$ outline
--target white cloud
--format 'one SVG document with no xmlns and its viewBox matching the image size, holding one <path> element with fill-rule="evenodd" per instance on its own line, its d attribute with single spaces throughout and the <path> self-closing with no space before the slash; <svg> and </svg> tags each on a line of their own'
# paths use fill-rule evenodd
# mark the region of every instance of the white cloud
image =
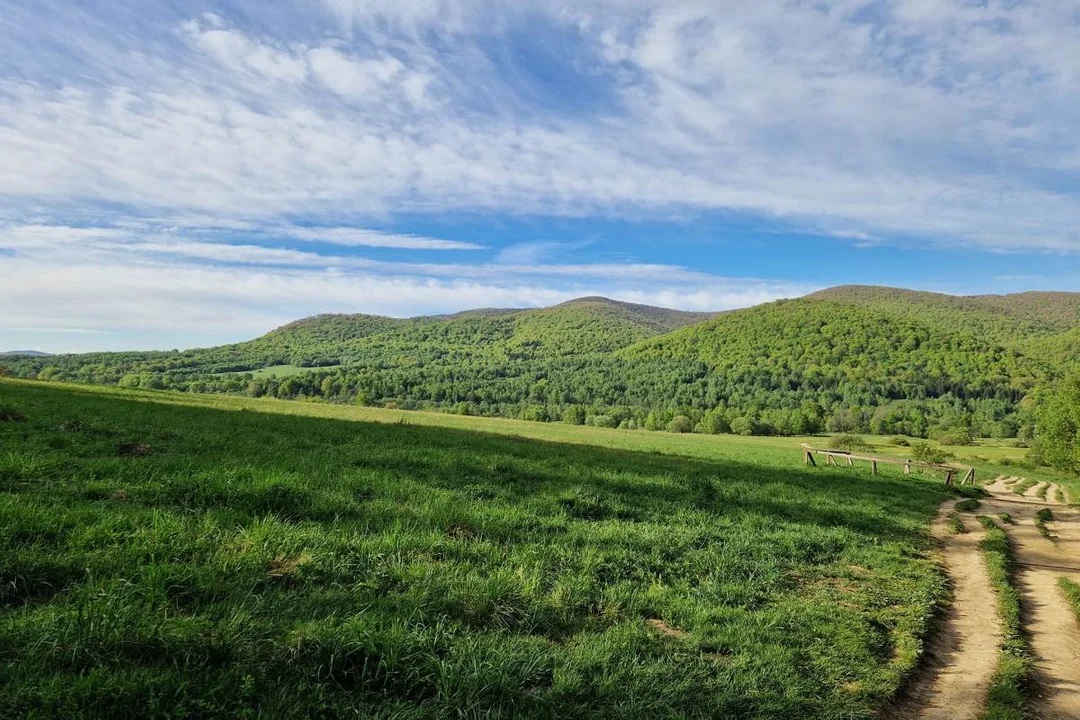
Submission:
<svg viewBox="0 0 1080 720">
<path fill-rule="evenodd" d="M 178 283 L 176 290 L 149 289 L 150 309 L 190 306 L 189 318 L 208 316 L 197 297 L 204 279 L 238 275 L 254 300 L 228 300 L 249 328 L 281 312 L 258 303 L 285 302 L 289 316 L 322 308 L 321 282 L 367 299 L 363 287 L 398 295 L 364 303 L 406 310 L 404 294 L 452 307 L 522 303 L 603 291 L 702 306 L 784 294 L 782 283 L 757 287 L 666 264 L 573 262 L 574 237 L 504 244 L 366 229 L 399 227 L 399 218 L 422 218 L 415 226 L 436 227 L 450 214 L 500 221 L 511 215 L 667 220 L 716 211 L 788 223 L 857 244 L 897 242 L 1006 250 L 1080 251 L 1080 4 L 1075 0 L 1027 0 L 981 3 L 873 0 L 704 2 L 700 0 L 326 0 L 321 4 L 270 3 L 242 12 L 212 2 L 202 16 L 175 15 L 175 5 L 119 2 L 55 14 L 47 4 L 20 3 L 0 32 L 0 224 L 1 271 L 33 271 L 39 282 L 67 283 L 74 269 Z M 415 263 L 414 251 L 469 251 Z M 265 287 L 313 293 L 305 302 Z M 134 297 L 136 290 L 117 279 L 119 294 Z M 39 284 L 35 302 L 55 288 Z"/>
<path fill-rule="evenodd" d="M 208 20 L 209 28 L 205 28 L 195 21 L 185 22 L 181 28 L 197 48 L 213 57 L 227 69 L 249 72 L 261 80 L 269 80 L 287 83 L 300 83 L 307 78 L 308 68 L 303 56 L 256 41 L 239 32 L 220 28 L 220 18 L 213 16 Z"/>
<path fill-rule="evenodd" d="M 571 214 L 669 212 L 673 209 L 746 211 L 841 228 L 855 224 L 874 235 L 912 234 L 969 245 L 1077 250 L 1080 211 L 1066 158 L 1077 156 L 1080 85 L 1080 26 L 1067 3 L 1044 1 L 974 7 L 954 4 L 842 2 L 825 4 L 732 2 L 720 6 L 692 1 L 521 5 L 462 1 L 382 3 L 332 2 L 352 40 L 297 39 L 244 31 L 221 18 L 187 20 L 182 33 L 192 44 L 191 56 L 158 58 L 147 66 L 174 63 L 179 71 L 102 87 L 63 76 L 51 85 L 11 77 L 0 86 L 0 194 L 45 203 L 117 203 L 138 206 L 137 213 L 184 212 L 264 220 L 287 214 L 474 211 Z M 523 94 L 486 54 L 479 37 L 505 43 L 505 29 L 537 22 L 574 28 L 585 52 L 595 52 L 592 78 L 604 78 L 613 103 L 597 118 Z M 1048 167 L 1070 174 L 1056 185 L 1039 176 Z M 85 70 L 108 76 L 112 66 Z"/>
<path fill-rule="evenodd" d="M 536 264 L 562 254 L 586 247 L 592 243 L 588 241 L 567 242 L 553 241 L 531 241 L 513 244 L 501 250 L 497 257 L 497 262 L 513 265 L 521 265 Z"/>
<path fill-rule="evenodd" d="M 714 278 L 695 286 L 654 284 L 651 289 L 627 289 L 609 277 L 557 288 L 520 278 L 476 280 L 442 279 L 416 276 L 342 272 L 329 269 L 283 269 L 181 265 L 129 261 L 120 265 L 82 257 L 65 263 L 0 257 L 0 270 L 8 280 L 0 286 L 0 306 L 8 308 L 0 331 L 31 327 L 41 330 L 116 330 L 164 329 L 176 332 L 227 332 L 238 338 L 253 336 L 297 317 L 322 312 L 363 312 L 400 316 L 440 313 L 486 306 L 513 307 L 545 306 L 587 295 L 606 295 L 624 300 L 692 309 L 724 310 L 806 292 L 810 288 L 794 285 Z M 28 296 L 36 298 L 32 304 L 19 301 Z"/>
<path fill-rule="evenodd" d="M 402 234 L 387 233 L 355 228 L 309 227 L 294 227 L 284 227 L 277 231 L 284 236 L 339 245 L 385 248 L 433 250 L 482 250 L 485 246 L 474 243 L 433 238 Z"/>
</svg>

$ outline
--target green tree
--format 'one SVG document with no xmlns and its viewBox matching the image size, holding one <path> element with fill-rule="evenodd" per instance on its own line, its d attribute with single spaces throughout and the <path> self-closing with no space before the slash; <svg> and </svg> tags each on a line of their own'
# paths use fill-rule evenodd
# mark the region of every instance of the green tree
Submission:
<svg viewBox="0 0 1080 720">
<path fill-rule="evenodd" d="M 650 411 L 647 416 L 645 423 L 645 429 L 649 431 L 656 431 L 660 429 L 660 424 L 657 415 L 655 411 Z"/>
<path fill-rule="evenodd" d="M 741 416 L 731 420 L 731 429 L 732 433 L 745 436 L 749 436 L 754 434 L 755 424 L 749 417 Z"/>
<path fill-rule="evenodd" d="M 1038 454 L 1045 463 L 1057 469 L 1073 472 L 1080 470 L 1080 376 L 1074 376 L 1065 381 L 1059 389 L 1039 411 L 1037 416 L 1036 439 Z"/>
<path fill-rule="evenodd" d="M 677 415 L 669 422 L 666 428 L 667 431 L 673 433 L 689 433 L 692 429 L 691 419 L 685 415 Z"/>
</svg>

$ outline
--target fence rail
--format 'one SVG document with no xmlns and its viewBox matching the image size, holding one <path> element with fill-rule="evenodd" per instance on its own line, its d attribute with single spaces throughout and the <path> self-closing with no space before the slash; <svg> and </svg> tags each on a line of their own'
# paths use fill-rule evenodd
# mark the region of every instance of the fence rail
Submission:
<svg viewBox="0 0 1080 720">
<path fill-rule="evenodd" d="M 945 472 L 945 484 L 950 486 L 954 484 L 955 476 L 963 471 L 964 475 L 961 484 L 975 484 L 975 467 L 960 467 L 951 465 L 931 463 L 906 459 L 877 457 L 858 455 L 846 451 L 817 449 L 803 442 L 804 461 L 806 465 L 817 466 L 815 455 L 824 456 L 826 465 L 837 466 L 837 459 L 844 459 L 848 466 L 854 466 L 854 460 L 870 462 L 873 475 L 878 475 L 878 463 L 904 466 L 904 475 L 910 475 L 912 467 L 930 469 Z"/>
</svg>

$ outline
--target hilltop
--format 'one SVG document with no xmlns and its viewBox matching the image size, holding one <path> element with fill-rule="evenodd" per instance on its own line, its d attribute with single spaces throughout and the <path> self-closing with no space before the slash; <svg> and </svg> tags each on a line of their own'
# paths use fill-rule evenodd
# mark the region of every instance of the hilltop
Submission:
<svg viewBox="0 0 1080 720">
<path fill-rule="evenodd" d="M 885 287 L 851 285 L 832 288 L 811 294 L 806 298 L 875 310 L 899 316 L 917 319 L 929 325 L 950 325 L 998 342 L 1009 343 L 1070 331 L 1080 327 L 1080 293 L 1054 292 L 1029 292 L 1001 295 L 958 296 Z"/>
<path fill-rule="evenodd" d="M 1054 382 L 1074 363 L 1080 342 L 1080 294 L 1054 293 L 962 297 L 890 288 L 845 285 L 794 299 L 721 313 L 693 313 L 590 297 L 539 309 L 480 309 L 451 315 L 398 318 L 363 315 L 320 315 L 289 323 L 249 342 L 181 352 L 117 353 L 18 359 L 5 363 L 15 376 L 186 390 L 366 404 L 605 425 L 762 434 L 796 434 L 828 429 L 924 436 L 949 431 L 1007 437 L 1031 433 L 1030 398 Z"/>
</svg>

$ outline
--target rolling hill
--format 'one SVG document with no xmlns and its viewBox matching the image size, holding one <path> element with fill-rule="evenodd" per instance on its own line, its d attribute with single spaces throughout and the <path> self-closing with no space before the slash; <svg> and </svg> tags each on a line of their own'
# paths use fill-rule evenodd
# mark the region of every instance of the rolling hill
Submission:
<svg viewBox="0 0 1080 720">
<path fill-rule="evenodd" d="M 245 343 L 179 352 L 119 353 L 16 359 L 5 363 L 11 375 L 96 383 L 363 404 L 629 427 L 642 427 L 793 434 L 826 428 L 924 436 L 949 429 L 1008 437 L 1031 432 L 1025 400 L 1051 384 L 1074 362 L 1080 336 L 1080 294 L 1054 293 L 961 297 L 880 287 L 844 286 L 806 296 L 724 313 L 690 313 L 589 297 L 542 309 L 485 309 L 449 315 L 400 319 L 363 315 L 323 315 L 296 321 Z M 291 368 L 288 373 L 252 372 L 275 367 Z"/>
</svg>

